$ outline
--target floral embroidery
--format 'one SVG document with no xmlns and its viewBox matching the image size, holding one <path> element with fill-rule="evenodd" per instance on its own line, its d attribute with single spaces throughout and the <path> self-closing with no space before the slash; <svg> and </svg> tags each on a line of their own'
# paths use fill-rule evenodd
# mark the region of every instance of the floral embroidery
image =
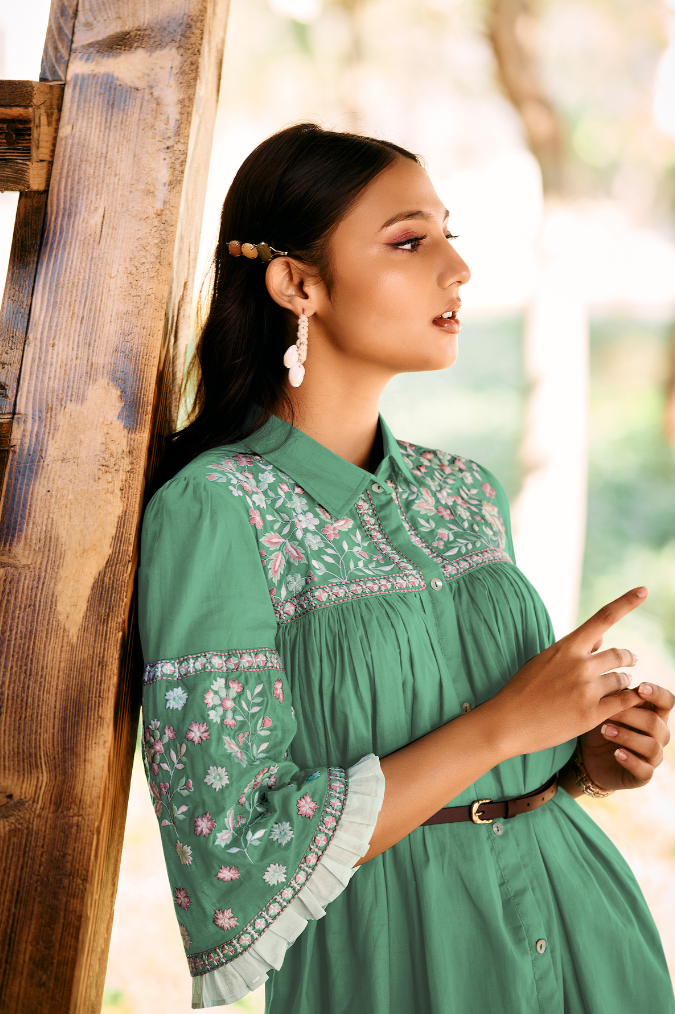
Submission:
<svg viewBox="0 0 675 1014">
<path fill-rule="evenodd" d="M 204 814 L 195 818 L 194 819 L 194 831 L 195 835 L 200 835 L 206 837 L 212 832 L 216 825 L 216 821 L 211 816 L 208 811 Z"/>
<path fill-rule="evenodd" d="M 226 931 L 238 925 L 238 920 L 234 917 L 231 909 L 226 909 L 224 910 L 215 910 L 213 922 L 218 927 Z"/>
<path fill-rule="evenodd" d="M 229 784 L 229 778 L 226 769 L 223 767 L 210 766 L 207 774 L 204 779 L 204 782 L 217 791 Z"/>
<path fill-rule="evenodd" d="M 216 874 L 216 878 L 224 882 L 228 882 L 234 880 L 239 879 L 240 873 L 239 869 L 237 867 L 227 866 L 221 866 Z"/>
<path fill-rule="evenodd" d="M 412 474 L 419 478 L 420 486 L 404 483 L 399 487 L 389 482 L 412 541 L 442 566 L 447 580 L 485 563 L 499 561 L 512 562 L 505 551 L 506 534 L 504 524 L 497 508 L 491 501 L 497 493 L 485 479 L 481 469 L 475 462 L 439 451 L 420 450 L 413 445 L 399 440 L 399 445 L 411 467 Z M 403 510 L 402 501 L 411 509 L 410 519 Z M 471 563 L 462 563 L 471 556 Z"/>
<path fill-rule="evenodd" d="M 308 818 L 313 818 L 318 805 L 308 793 L 298 799 L 296 804 L 299 815 Z"/>
<path fill-rule="evenodd" d="M 360 571 L 354 568 L 353 578 L 345 581 L 333 580 L 313 588 L 307 588 L 300 594 L 275 603 L 274 609 L 279 623 L 284 623 L 316 608 L 371 595 L 421 589 L 425 587 L 425 581 L 421 573 L 408 559 L 397 552 L 387 539 L 369 498 L 362 497 L 355 506 L 370 542 L 364 541 L 359 530 L 352 537 L 358 547 L 370 547 L 372 543 L 379 552 L 377 559 L 392 561 L 379 569 L 391 571 L 395 565 L 400 571 L 384 577 L 360 578 L 365 568 Z M 344 559 L 351 550 L 345 539 L 341 549 L 333 547 L 326 550 L 335 554 L 342 573 L 346 571 Z M 319 561 L 311 560 L 314 570 L 319 576 L 329 572 Z M 313 580 L 315 572 L 310 571 Z"/>
<path fill-rule="evenodd" d="M 448 560 L 433 550 L 425 540 L 416 532 L 402 507 L 397 493 L 395 493 L 396 501 L 399 508 L 399 512 L 412 542 L 420 548 L 440 566 L 446 580 L 451 580 L 479 566 L 494 562 L 503 562 L 512 563 L 511 557 L 501 548 L 490 548 L 468 554 L 453 560 Z M 438 545 L 435 541 L 432 545 Z"/>
<path fill-rule="evenodd" d="M 210 734 L 206 723 L 193 721 L 190 724 L 189 729 L 185 736 L 186 739 L 198 745 L 204 741 L 210 739 Z"/>
<path fill-rule="evenodd" d="M 187 693 L 181 688 L 174 688 L 166 692 L 165 696 L 166 702 L 166 707 L 169 709 L 175 709 L 182 710 L 188 698 Z"/>
<path fill-rule="evenodd" d="M 144 667 L 143 685 L 147 685 L 160 679 L 179 679 L 207 671 L 237 670 L 241 669 L 253 671 L 276 670 L 283 670 L 279 655 L 275 650 L 267 648 L 230 651 L 224 653 L 212 652 L 185 656 L 181 658 L 154 662 Z M 183 689 L 177 688 L 168 693 L 175 694 L 184 694 Z M 172 707 L 183 707 L 173 703 Z M 187 695 L 182 703 L 187 700 Z"/>
<path fill-rule="evenodd" d="M 275 698 L 281 703 L 283 703 L 283 685 L 281 679 L 274 680 L 273 689 L 273 693 Z"/>
<path fill-rule="evenodd" d="M 243 752 L 232 739 L 228 737 L 224 737 L 224 741 L 226 748 L 242 766 L 246 767 L 246 758 Z"/>
<path fill-rule="evenodd" d="M 176 844 L 176 851 L 182 865 L 192 865 L 192 850 L 190 846 L 186 846 L 179 841 Z"/>
<path fill-rule="evenodd" d="M 228 812 L 226 819 L 226 828 L 217 835 L 215 841 L 217 845 L 223 847 L 233 839 L 235 822 L 234 819 L 234 808 L 232 807 Z"/>
<path fill-rule="evenodd" d="M 212 467 L 208 480 L 227 483 L 232 495 L 244 497 L 261 546 L 260 557 L 271 583 L 270 594 L 278 624 L 286 623 L 316 609 L 368 596 L 422 589 L 426 586 L 421 572 L 392 546 L 381 527 L 369 490 L 355 506 L 359 521 L 349 517 L 334 518 L 322 507 L 309 501 L 303 489 L 257 454 L 235 454 Z M 404 481 L 400 487 L 389 481 L 412 541 L 442 567 L 447 581 L 485 563 L 512 562 L 504 550 L 506 532 L 497 507 L 492 501 L 496 494 L 478 465 L 468 459 L 399 442 L 417 484 Z M 404 500 L 411 517 L 404 514 L 400 503 Z"/>
<path fill-rule="evenodd" d="M 204 696 L 204 703 L 211 709 L 208 713 L 212 720 L 219 721 L 224 714 L 223 724 L 231 729 L 235 729 L 239 723 L 245 723 L 246 731 L 238 733 L 236 742 L 232 737 L 224 736 L 225 747 L 240 764 L 245 767 L 248 761 L 259 762 L 269 745 L 265 738 L 270 735 L 269 730 L 273 723 L 269 716 L 263 716 L 253 721 L 252 716 L 262 710 L 265 697 L 259 696 L 264 684 L 259 682 L 253 690 L 247 689 L 245 697 L 237 701 L 236 696 L 244 691 L 243 683 L 230 678 L 226 688 L 224 678 L 218 677 Z M 275 681 L 274 697 L 277 696 L 276 689 L 277 682 L 281 687 L 281 681 Z"/>
<path fill-rule="evenodd" d="M 286 866 L 274 863 L 269 865 L 266 871 L 263 875 L 263 879 L 270 885 L 275 885 L 286 881 Z"/>
<path fill-rule="evenodd" d="M 190 948 L 191 944 L 191 939 L 187 930 L 186 927 L 179 923 L 179 929 L 183 944 L 186 951 Z"/>
<path fill-rule="evenodd" d="M 173 893 L 175 904 L 186 910 L 192 903 L 190 898 L 184 888 L 176 888 Z"/>
<path fill-rule="evenodd" d="M 186 819 L 187 804 L 176 805 L 175 796 L 188 797 L 193 790 L 192 782 L 184 775 L 180 777 L 175 788 L 173 784 L 175 773 L 185 769 L 185 755 L 187 746 L 185 742 L 178 746 L 173 728 L 165 726 L 163 736 L 159 731 L 160 722 L 153 719 L 145 729 L 143 738 L 144 758 L 154 809 L 158 818 L 163 816 L 161 826 L 171 826 L 179 839 L 177 822 Z M 155 782 L 150 775 L 160 775 L 160 770 L 164 772 L 168 781 Z M 172 739 L 176 744 L 175 748 L 169 746 L 168 752 L 164 749 Z M 190 862 L 183 858 L 179 850 L 180 862 Z"/>
<path fill-rule="evenodd" d="M 393 593 L 424 588 L 424 578 L 417 568 L 393 547 L 385 537 L 371 503 L 364 497 L 356 506 L 363 528 L 349 517 L 334 519 L 320 504 L 310 507 L 301 487 L 294 486 L 291 479 L 282 473 L 276 475 L 272 466 L 257 455 L 236 454 L 211 467 L 218 470 L 207 475 L 207 480 L 228 483 L 232 495 L 246 497 L 251 521 L 256 510 L 264 523 L 262 529 L 258 525 L 261 560 L 272 585 L 270 593 L 278 623 L 285 623 L 313 609 L 375 594 Z"/>
<path fill-rule="evenodd" d="M 283 821 L 272 825 L 270 832 L 270 838 L 282 846 L 286 845 L 294 837 L 294 833 L 289 822 Z"/>
<path fill-rule="evenodd" d="M 243 852 L 249 861 L 254 862 L 253 858 L 249 853 L 250 848 L 259 847 L 262 843 L 260 839 L 265 835 L 267 829 L 263 828 L 256 831 L 251 830 L 255 825 L 269 816 L 269 812 L 266 807 L 261 801 L 260 794 L 256 793 L 249 806 L 250 814 L 250 820 L 242 817 L 234 819 L 234 807 L 229 810 L 226 819 L 226 828 L 217 835 L 215 841 L 217 845 L 223 847 L 235 840 L 238 844 L 227 849 L 228 853 Z"/>
<path fill-rule="evenodd" d="M 329 768 L 329 792 L 320 815 L 319 825 L 323 830 L 327 816 L 336 820 L 333 826 L 315 834 L 294 874 L 284 882 L 284 886 L 258 914 L 233 938 L 223 944 L 200 953 L 188 955 L 188 965 L 193 976 L 204 974 L 227 963 L 250 947 L 284 910 L 302 888 L 325 852 L 339 823 L 345 804 L 347 789 L 347 780 L 344 770 Z M 220 913 L 225 920 L 232 918 L 231 909 Z"/>
</svg>

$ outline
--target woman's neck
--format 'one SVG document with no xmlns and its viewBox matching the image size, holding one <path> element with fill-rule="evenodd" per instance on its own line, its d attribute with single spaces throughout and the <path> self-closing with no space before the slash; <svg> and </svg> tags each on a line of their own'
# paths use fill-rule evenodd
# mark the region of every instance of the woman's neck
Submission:
<svg viewBox="0 0 675 1014">
<path fill-rule="evenodd" d="M 333 376 L 327 383 L 321 383 L 319 377 L 312 378 L 309 373 L 300 387 L 288 391 L 293 409 L 292 422 L 297 428 L 341 457 L 362 468 L 372 472 L 382 459 L 383 451 L 378 427 L 380 394 L 388 378 L 382 378 L 381 383 L 364 383 L 365 378 Z M 291 421 L 281 404 L 274 413 L 287 421 Z"/>
</svg>

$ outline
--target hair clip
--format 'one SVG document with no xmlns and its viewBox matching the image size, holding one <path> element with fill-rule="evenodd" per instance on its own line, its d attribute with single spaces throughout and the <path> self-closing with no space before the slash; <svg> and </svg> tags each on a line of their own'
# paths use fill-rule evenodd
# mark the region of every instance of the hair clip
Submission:
<svg viewBox="0 0 675 1014">
<path fill-rule="evenodd" d="M 287 256 L 287 251 L 278 250 L 263 242 L 256 244 L 244 243 L 234 240 L 227 243 L 228 250 L 231 255 L 235 257 L 244 256 L 250 259 L 259 258 L 263 264 L 269 263 L 274 256 Z"/>
</svg>

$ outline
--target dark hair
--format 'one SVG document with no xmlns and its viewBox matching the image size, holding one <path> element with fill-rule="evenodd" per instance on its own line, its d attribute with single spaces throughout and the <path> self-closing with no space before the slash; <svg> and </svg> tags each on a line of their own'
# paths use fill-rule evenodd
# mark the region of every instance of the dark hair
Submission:
<svg viewBox="0 0 675 1014">
<path fill-rule="evenodd" d="M 328 244 L 332 232 L 364 188 L 399 157 L 418 161 L 415 155 L 393 143 L 362 136 L 323 129 L 309 122 L 287 128 L 269 137 L 248 156 L 236 174 L 223 205 L 218 243 L 214 254 L 209 306 L 188 372 L 187 385 L 194 398 L 189 424 L 172 437 L 174 452 L 171 456 L 178 467 L 203 450 L 241 439 L 262 425 L 284 396 L 286 373 L 282 361 L 292 323 L 287 312 L 268 295 L 265 283 L 265 267 L 258 261 L 229 255 L 227 243 L 232 240 L 254 243 L 265 242 L 316 268 L 329 284 Z"/>
</svg>

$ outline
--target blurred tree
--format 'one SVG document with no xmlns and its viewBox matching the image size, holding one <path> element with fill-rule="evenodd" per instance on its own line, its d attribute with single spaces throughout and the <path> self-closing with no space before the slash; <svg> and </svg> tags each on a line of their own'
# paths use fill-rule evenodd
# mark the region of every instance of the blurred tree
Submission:
<svg viewBox="0 0 675 1014">
<path fill-rule="evenodd" d="M 514 535 L 519 564 L 540 591 L 551 614 L 557 636 L 563 635 L 575 625 L 583 566 L 586 520 L 588 431 L 588 322 L 584 295 L 575 280 L 575 268 L 566 249 L 558 248 L 550 241 L 540 244 L 539 278 L 527 313 L 524 354 L 529 390 L 520 456 L 523 469 L 523 486 L 514 505 Z M 496 61 L 499 81 L 521 118 L 527 142 L 541 169 L 542 183 L 547 200 L 541 235 L 546 236 L 548 219 L 559 212 L 563 193 L 564 130 L 558 112 L 547 95 L 539 68 L 538 43 L 540 37 L 537 0 L 490 0 L 487 12 L 487 30 Z M 550 540 L 549 528 L 556 532 L 556 540 Z"/>
<path fill-rule="evenodd" d="M 500 82 L 506 94 L 520 115 L 530 148 L 540 164 L 545 193 L 556 192 L 561 188 L 564 146 L 563 141 L 563 128 L 558 114 L 545 92 L 537 57 L 537 27 L 535 0 L 492 0 L 488 16 L 488 34 L 496 60 Z"/>
</svg>

